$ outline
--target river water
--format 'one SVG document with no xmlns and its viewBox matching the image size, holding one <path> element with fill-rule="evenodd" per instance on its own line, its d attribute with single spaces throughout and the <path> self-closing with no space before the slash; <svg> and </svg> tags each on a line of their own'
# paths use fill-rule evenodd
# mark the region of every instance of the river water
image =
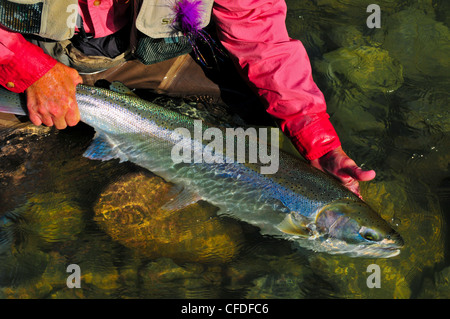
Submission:
<svg viewBox="0 0 450 319">
<path fill-rule="evenodd" d="M 176 214 L 167 214 L 159 209 L 173 186 L 147 171 L 130 163 L 92 161 L 81 156 L 93 137 L 94 131 L 84 125 L 62 131 L 24 124 L 14 129 L 1 131 L 0 240 L 0 298 L 267 298 L 272 299 L 339 298 L 450 298 L 449 238 L 448 227 L 450 196 L 450 119 L 448 99 L 450 38 L 448 1 L 379 1 L 381 28 L 368 28 L 366 19 L 373 13 L 365 11 L 372 1 L 328 0 L 302 1 L 289 0 L 287 24 L 291 37 L 301 40 L 309 54 L 315 79 L 327 99 L 329 113 L 347 153 L 358 163 L 377 172 L 376 180 L 361 184 L 363 198 L 402 234 L 406 245 L 399 256 L 387 259 L 360 259 L 314 253 L 295 248 L 292 243 L 261 236 L 257 228 L 235 220 L 216 216 L 216 208 L 205 202 L 196 203 Z M 79 266 L 81 288 L 68 288 L 67 279 L 73 273 L 66 268 L 72 264 Z M 203 106 L 199 101 L 183 102 L 195 107 Z M 162 100 L 167 104 L 181 101 Z"/>
</svg>

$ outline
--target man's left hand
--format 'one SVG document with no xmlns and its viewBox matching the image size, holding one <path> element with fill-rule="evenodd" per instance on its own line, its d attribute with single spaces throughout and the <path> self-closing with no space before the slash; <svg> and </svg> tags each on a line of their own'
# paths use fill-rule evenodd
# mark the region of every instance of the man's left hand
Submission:
<svg viewBox="0 0 450 319">
<path fill-rule="evenodd" d="M 342 184 L 357 195 L 362 199 L 360 192 L 359 181 L 368 181 L 374 179 L 376 174 L 374 170 L 365 171 L 358 166 L 343 150 L 341 146 L 340 146 L 319 158 L 311 161 L 311 165 L 321 170 L 330 174 L 340 180 Z"/>
</svg>

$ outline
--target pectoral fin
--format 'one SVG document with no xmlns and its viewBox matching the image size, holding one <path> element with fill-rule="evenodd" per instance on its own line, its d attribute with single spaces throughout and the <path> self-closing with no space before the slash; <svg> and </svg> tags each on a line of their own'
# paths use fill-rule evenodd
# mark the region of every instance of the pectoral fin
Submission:
<svg viewBox="0 0 450 319">
<path fill-rule="evenodd" d="M 126 155 L 122 152 L 116 142 L 106 134 L 97 132 L 95 135 L 93 140 L 87 150 L 84 152 L 83 156 L 94 160 L 100 160 L 104 161 L 109 160 L 116 158 L 120 159 L 120 162 L 127 161 L 128 159 Z"/>
<path fill-rule="evenodd" d="M 296 212 L 292 212 L 288 214 L 287 214 L 283 221 L 279 224 L 277 226 L 278 229 L 283 232 L 288 234 L 300 236 L 310 236 L 311 231 L 308 227 L 307 224 L 307 220 L 297 213 Z"/>
<path fill-rule="evenodd" d="M 161 207 L 164 210 L 169 211 L 173 211 L 182 209 L 192 204 L 193 204 L 202 199 L 200 195 L 186 188 L 182 188 L 177 186 L 175 186 L 173 191 L 174 195 L 169 202 L 168 202 Z"/>
</svg>

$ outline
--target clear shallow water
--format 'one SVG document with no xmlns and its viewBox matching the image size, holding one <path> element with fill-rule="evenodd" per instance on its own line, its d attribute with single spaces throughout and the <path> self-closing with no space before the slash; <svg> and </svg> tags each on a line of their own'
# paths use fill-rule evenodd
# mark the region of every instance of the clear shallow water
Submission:
<svg viewBox="0 0 450 319">
<path fill-rule="evenodd" d="M 385 219 L 392 222 L 405 239 L 406 245 L 399 256 L 389 259 L 358 259 L 314 253 L 293 248 L 290 243 L 260 236 L 256 228 L 233 220 L 215 217 L 215 208 L 206 203 L 199 203 L 176 215 L 165 215 L 157 209 L 173 186 L 130 163 L 89 161 L 82 156 L 94 133 L 84 125 L 58 132 L 46 128 L 5 131 L 1 133 L 0 238 L 0 298 L 345 298 L 450 298 L 449 277 L 448 222 L 450 202 L 448 72 L 448 6 L 442 1 L 379 1 L 382 11 L 382 29 L 370 30 L 365 26 L 367 2 L 349 6 L 350 1 L 317 0 L 313 1 L 288 1 L 288 29 L 292 37 L 302 40 L 310 55 L 315 78 L 327 98 L 329 112 L 346 151 L 359 163 L 377 171 L 377 179 L 362 184 L 362 195 Z M 82 289 L 69 289 L 66 284 L 68 264 L 80 265 Z M 368 265 L 379 265 L 381 289 L 367 287 Z"/>
</svg>

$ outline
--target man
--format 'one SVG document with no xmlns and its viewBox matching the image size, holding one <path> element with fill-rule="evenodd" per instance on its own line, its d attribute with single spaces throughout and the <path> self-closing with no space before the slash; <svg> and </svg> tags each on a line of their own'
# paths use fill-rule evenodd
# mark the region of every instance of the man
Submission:
<svg viewBox="0 0 450 319">
<path fill-rule="evenodd" d="M 299 151 L 312 165 L 333 175 L 359 196 L 359 181 L 366 181 L 375 178 L 375 171 L 363 171 L 342 149 L 338 136 L 329 120 L 323 95 L 312 79 L 310 63 L 307 54 L 300 41 L 289 38 L 285 25 L 286 5 L 283 0 L 215 0 L 205 1 L 202 19 L 207 22 L 212 10 L 212 17 L 216 25 L 219 39 L 228 52 L 243 77 L 261 98 L 269 114 L 276 119 L 284 133 L 288 136 Z M 45 11 L 27 4 L 28 1 L 15 0 L 13 4 L 5 0 L 0 3 L 0 84 L 15 92 L 26 92 L 30 120 L 37 125 L 55 126 L 58 130 L 79 123 L 79 113 L 75 98 L 75 86 L 84 82 L 78 71 L 85 68 L 86 64 L 72 62 L 84 52 L 97 49 L 108 52 L 96 54 L 106 56 L 114 48 L 119 47 L 120 41 L 109 41 L 134 21 L 141 35 L 147 36 L 161 33 L 162 24 L 150 20 L 162 7 L 177 10 L 167 5 L 170 1 L 90 0 L 78 0 L 82 24 L 77 27 L 78 35 L 73 37 L 63 24 L 68 18 L 63 9 L 60 17 L 50 12 L 57 5 L 72 5 L 75 0 L 55 1 L 53 7 L 47 7 L 47 21 L 42 21 Z M 93 72 L 116 80 L 145 67 L 135 62 L 118 63 L 115 54 L 108 58 L 112 66 L 104 73 Z M 33 18 L 25 26 L 8 17 L 25 14 Z M 58 50 L 51 46 L 53 42 L 33 41 L 35 34 L 41 37 L 49 36 L 56 43 Z M 190 4 L 202 2 L 197 0 L 178 0 L 177 4 Z M 90 56 L 87 52 L 83 58 L 89 67 Z M 31 25 L 37 15 L 30 12 L 39 12 L 36 26 Z M 27 35 L 28 39 L 41 47 L 27 41 L 19 32 Z M 90 35 L 79 40 L 80 33 Z M 16 3 L 24 2 L 22 8 Z M 66 50 L 75 47 L 70 53 Z M 161 65 L 157 63 L 150 68 Z M 56 28 L 59 23 L 63 26 Z"/>
</svg>

